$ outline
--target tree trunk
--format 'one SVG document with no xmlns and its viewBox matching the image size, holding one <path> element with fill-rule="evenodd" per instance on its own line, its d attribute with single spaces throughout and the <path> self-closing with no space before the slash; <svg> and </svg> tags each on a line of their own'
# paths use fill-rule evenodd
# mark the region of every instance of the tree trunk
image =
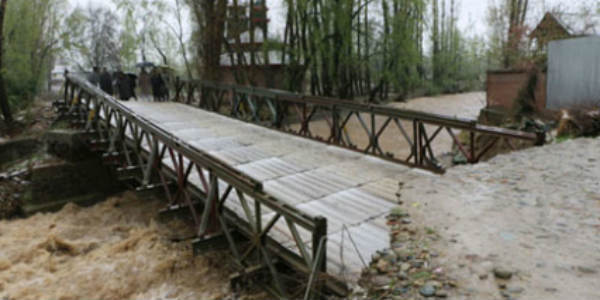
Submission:
<svg viewBox="0 0 600 300">
<path fill-rule="evenodd" d="M 202 32 L 201 41 L 201 47 L 199 47 L 199 53 L 202 58 L 203 66 L 202 76 L 206 79 L 216 81 L 220 81 L 220 59 L 224 42 L 224 29 L 227 4 L 227 0 L 197 0 L 193 2 L 194 13 L 198 22 L 198 25 Z"/>
<path fill-rule="evenodd" d="M 505 50 L 503 63 L 505 68 L 512 67 L 517 61 L 520 51 L 519 47 L 523 36 L 524 24 L 528 10 L 528 0 L 510 0 L 508 10 L 509 24 L 508 35 Z"/>
<path fill-rule="evenodd" d="M 9 124 L 13 122 L 13 120 L 9 105 L 3 76 L 3 72 L 1 72 L 3 68 L 4 36 L 3 32 L 4 24 L 4 19 L 7 2 L 7 0 L 1 0 L 0 7 L 0 107 L 2 111 L 3 116 L 6 123 Z"/>
<path fill-rule="evenodd" d="M 435 85 L 439 84 L 441 75 L 440 68 L 440 47 L 439 40 L 440 42 L 439 31 L 439 15 L 438 0 L 433 0 L 432 8 L 433 22 L 432 36 L 433 44 L 433 52 L 432 56 L 433 68 L 433 79 Z"/>
</svg>

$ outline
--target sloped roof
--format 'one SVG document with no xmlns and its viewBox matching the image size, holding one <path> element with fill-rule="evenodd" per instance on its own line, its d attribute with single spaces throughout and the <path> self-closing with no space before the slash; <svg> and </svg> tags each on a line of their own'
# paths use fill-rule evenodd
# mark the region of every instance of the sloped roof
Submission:
<svg viewBox="0 0 600 300">
<path fill-rule="evenodd" d="M 556 33 L 563 34 L 567 36 L 574 35 L 571 29 L 557 17 L 553 13 L 547 12 L 539 23 L 536 27 L 530 34 L 530 38 L 536 38 L 547 33 L 548 30 L 552 30 Z"/>
</svg>

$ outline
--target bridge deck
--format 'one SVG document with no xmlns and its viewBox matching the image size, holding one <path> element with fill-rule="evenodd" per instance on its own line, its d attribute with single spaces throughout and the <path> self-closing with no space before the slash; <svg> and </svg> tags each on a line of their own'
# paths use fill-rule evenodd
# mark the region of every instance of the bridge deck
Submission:
<svg viewBox="0 0 600 300">
<path fill-rule="evenodd" d="M 311 215 L 322 215 L 328 219 L 328 273 L 350 280 L 357 279 L 363 266 L 361 255 L 367 263 L 373 252 L 389 246 L 389 237 L 385 222 L 386 213 L 395 206 L 398 179 L 408 168 L 376 158 L 236 120 L 214 113 L 175 103 L 124 102 L 128 107 L 158 126 L 198 148 L 208 152 L 263 183 L 265 191 Z M 275 226 L 276 239 L 284 245 L 293 243 L 293 237 L 281 219 Z M 228 208 L 243 214 L 243 210 L 234 192 L 228 198 Z M 199 174 L 192 174 L 191 182 L 200 184 Z M 263 210 L 263 219 L 267 220 L 272 212 Z M 310 236 L 301 232 L 301 236 L 309 244 Z M 171 158 L 165 158 L 164 163 L 169 166 Z M 348 236 L 356 243 L 359 254 Z"/>
</svg>

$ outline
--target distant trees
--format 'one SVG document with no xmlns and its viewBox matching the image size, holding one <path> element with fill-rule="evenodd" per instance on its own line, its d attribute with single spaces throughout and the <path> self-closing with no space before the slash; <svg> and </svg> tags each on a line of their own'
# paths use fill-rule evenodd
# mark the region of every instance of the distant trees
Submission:
<svg viewBox="0 0 600 300">
<path fill-rule="evenodd" d="M 493 59 L 492 64 L 501 66 L 505 68 L 513 67 L 519 60 L 524 50 L 524 38 L 527 32 L 526 19 L 529 9 L 529 0 L 499 0 L 499 2 L 490 2 L 488 14 L 488 24 L 491 30 L 490 43 L 490 57 Z"/>
<path fill-rule="evenodd" d="M 119 37 L 119 30 L 117 27 L 119 23 L 119 19 L 115 13 L 108 9 L 103 7 L 95 7 L 91 5 L 84 9 L 78 7 L 67 17 L 65 25 L 69 33 L 64 35 L 63 39 L 64 54 L 70 56 L 70 61 L 76 64 L 82 70 L 89 70 L 94 66 L 115 68 L 121 65 L 121 53 L 122 46 Z"/>
<path fill-rule="evenodd" d="M 284 38 L 281 52 L 286 61 L 288 89 L 301 90 L 302 79 L 307 78 L 310 90 L 313 94 L 346 98 L 362 97 L 372 101 L 388 98 L 391 93 L 402 99 L 417 90 L 442 91 L 456 91 L 463 85 L 457 84 L 458 78 L 471 80 L 457 74 L 465 70 L 459 65 L 466 61 L 470 51 L 463 51 L 470 47 L 457 29 L 457 5 L 454 0 L 388 0 L 384 1 L 366 0 L 338 0 L 328 1 L 286 0 L 288 11 Z M 431 34 L 431 52 L 425 53 L 427 43 L 424 38 L 428 29 Z M 467 74 L 478 80 L 479 74 Z"/>
<path fill-rule="evenodd" d="M 425 0 L 403 0 L 381 1 L 383 24 L 378 24 L 373 17 L 377 2 L 372 0 L 342 0 L 326 1 L 286 0 L 288 11 L 282 50 L 282 55 L 287 61 L 289 88 L 295 90 L 302 89 L 299 85 L 308 74 L 311 93 L 321 95 L 348 98 L 365 95 L 386 97 L 391 83 L 403 92 L 410 90 L 424 73 L 422 46 L 425 10 Z"/>
<path fill-rule="evenodd" d="M 9 104 L 4 80 L 4 76 L 2 71 L 3 63 L 4 41 L 4 36 L 3 32 L 5 15 L 7 4 L 7 0 L 1 0 L 0 5 L 0 108 L 5 122 L 10 124 L 13 121 L 11 111 Z"/>
<path fill-rule="evenodd" d="M 568 9 L 563 5 L 558 5 L 551 7 L 548 11 L 569 27 L 573 35 L 598 35 L 600 32 L 600 2 L 593 0 L 582 0 L 577 2 L 577 5 L 571 4 Z"/>
<path fill-rule="evenodd" d="M 526 32 L 525 22 L 528 10 L 528 0 L 511 0 L 507 3 L 508 9 L 508 33 L 504 56 L 504 66 L 509 67 L 515 63 L 519 56 L 521 43 Z"/>
<path fill-rule="evenodd" d="M 194 39 L 196 51 L 197 67 L 198 73 L 204 78 L 210 80 L 219 80 L 221 76 L 219 67 L 221 55 L 224 45 L 225 22 L 228 0 L 185 0 L 191 10 L 194 23 Z"/>
<path fill-rule="evenodd" d="M 184 34 L 185 34 L 184 27 L 188 25 L 184 23 L 184 16 L 185 0 L 174 0 L 174 6 L 171 7 L 175 21 L 174 24 L 168 21 L 165 22 L 165 23 L 175 37 L 178 43 L 181 56 L 182 56 L 185 68 L 188 78 L 192 78 L 193 76 L 192 64 L 189 57 L 188 51 L 187 40 Z"/>
<path fill-rule="evenodd" d="M 52 58 L 59 52 L 61 35 L 62 17 L 66 3 L 64 0 L 32 0 L 28 1 L 3 1 L 4 22 L 1 34 L 3 38 L 1 42 L 2 48 L 2 80 L 5 84 L 6 100 L 0 102 L 4 103 L 8 102 L 9 106 L 18 108 L 26 105 L 33 97 L 41 87 L 46 75 L 52 64 Z"/>
<path fill-rule="evenodd" d="M 431 58 L 432 68 L 432 78 L 434 86 L 446 91 L 456 90 L 458 88 L 452 86 L 458 84 L 458 77 L 464 62 L 460 59 L 466 54 L 462 50 L 463 37 L 461 36 L 457 27 L 457 8 L 454 0 L 448 1 L 448 3 L 444 0 L 433 0 L 432 5 L 433 24 L 431 40 L 432 44 L 432 54 Z"/>
<path fill-rule="evenodd" d="M 310 89 L 314 94 L 330 96 L 336 94 L 342 97 L 350 97 L 354 94 L 355 88 L 353 81 L 362 57 L 358 57 L 358 48 L 356 42 L 356 32 L 363 29 L 358 27 L 361 11 L 365 8 L 360 6 L 356 0 L 309 1 L 303 0 L 287 0 L 287 14 L 284 39 L 281 51 L 287 70 L 288 78 L 286 79 L 288 89 L 297 91 L 303 88 L 302 83 L 308 70 L 310 70 Z"/>
<path fill-rule="evenodd" d="M 122 63 L 125 68 L 133 68 L 138 61 L 150 61 L 167 66 L 176 67 L 179 61 L 181 42 L 179 42 L 179 37 L 183 38 L 183 27 L 175 29 L 171 23 L 171 17 L 181 21 L 181 0 L 111 0 L 117 7 L 117 11 L 122 25 L 120 34 L 121 52 L 120 54 Z"/>
<path fill-rule="evenodd" d="M 382 0 L 383 22 L 382 50 L 383 74 L 379 79 L 380 83 L 378 87 L 382 92 L 382 98 L 386 98 L 390 88 L 390 84 L 395 87 L 395 90 L 403 97 L 420 86 L 426 78 L 425 60 L 423 46 L 426 12 L 427 7 L 425 1 L 421 0 L 396 0 L 389 3 Z"/>
</svg>

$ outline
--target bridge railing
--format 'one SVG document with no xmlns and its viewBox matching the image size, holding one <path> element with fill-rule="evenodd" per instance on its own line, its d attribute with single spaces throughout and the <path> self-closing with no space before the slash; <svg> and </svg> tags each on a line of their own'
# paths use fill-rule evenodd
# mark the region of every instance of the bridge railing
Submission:
<svg viewBox="0 0 600 300">
<path fill-rule="evenodd" d="M 205 81 L 177 81 L 174 100 L 286 132 L 372 155 L 399 163 L 439 172 L 444 172 L 437 156 L 452 149 L 443 149 L 444 145 L 453 145 L 471 163 L 479 162 L 497 143 L 503 143 L 510 149 L 515 149 L 520 143 L 541 145 L 544 141 L 544 133 L 533 133 L 496 127 L 481 125 L 477 121 L 379 105 L 367 105 L 339 99 L 303 95 L 279 90 L 235 85 Z M 440 141 L 445 138 L 446 142 Z"/>
<path fill-rule="evenodd" d="M 327 219 L 310 216 L 266 193 L 261 183 L 229 166 L 211 155 L 196 148 L 152 123 L 112 97 L 78 76 L 69 74 L 66 78 L 64 99 L 54 104 L 65 114 L 71 117 L 76 125 L 87 130 L 93 138 L 90 143 L 93 149 L 102 152 L 105 160 L 113 162 L 120 174 L 128 174 L 138 181 L 141 189 L 162 188 L 167 196 L 169 209 L 189 209 L 198 238 L 222 234 L 226 240 L 241 274 L 248 274 L 260 269 L 270 275 L 264 287 L 279 298 L 296 299 L 299 295 L 305 299 L 320 295 L 325 285 L 338 292 L 343 292 L 338 283 L 328 279 L 326 265 Z M 293 277 L 287 276 L 279 269 L 282 263 L 303 274 L 306 280 L 289 283 Z M 287 234 L 292 242 L 282 245 L 281 240 L 277 240 L 277 234 Z M 280 227 L 274 225 L 282 223 L 284 230 Z"/>
</svg>

